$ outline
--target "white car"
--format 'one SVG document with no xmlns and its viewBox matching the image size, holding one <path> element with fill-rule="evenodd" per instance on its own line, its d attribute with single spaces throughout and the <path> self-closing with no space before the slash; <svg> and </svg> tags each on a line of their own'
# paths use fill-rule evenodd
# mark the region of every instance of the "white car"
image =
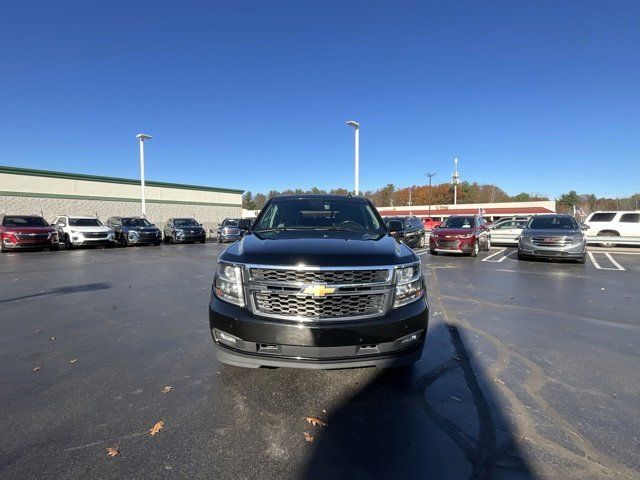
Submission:
<svg viewBox="0 0 640 480">
<path fill-rule="evenodd" d="M 493 244 L 514 245 L 518 245 L 518 239 L 529 219 L 507 219 L 505 220 L 501 220 L 490 226 L 491 234 L 491 239 Z"/>
<path fill-rule="evenodd" d="M 113 246 L 114 242 L 114 231 L 110 228 L 102 224 L 99 219 L 94 217 L 74 216 L 58 216 L 52 225 L 58 233 L 60 241 L 64 242 L 66 248 L 71 249 L 78 246 L 97 245 Z"/>
<path fill-rule="evenodd" d="M 598 211 L 590 214 L 583 223 L 589 227 L 588 234 L 590 236 L 623 237 L 640 237 L 640 211 Z M 604 242 L 599 245 L 606 247 L 616 246 L 616 242 Z"/>
</svg>

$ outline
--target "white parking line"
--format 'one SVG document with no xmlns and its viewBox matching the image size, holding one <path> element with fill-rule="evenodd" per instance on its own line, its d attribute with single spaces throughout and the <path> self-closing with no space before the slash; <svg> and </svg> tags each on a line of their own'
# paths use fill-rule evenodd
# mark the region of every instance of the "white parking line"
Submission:
<svg viewBox="0 0 640 480">
<path fill-rule="evenodd" d="M 620 265 L 607 251 L 605 254 L 612 264 L 616 266 L 618 270 L 623 271 L 625 271 L 625 268 Z"/>
<path fill-rule="evenodd" d="M 500 254 L 506 250 L 507 249 L 502 249 L 488 256 L 481 260 L 483 262 L 493 262 L 498 263 L 502 261 L 505 257 L 499 260 L 489 260 L 492 258 Z"/>
<path fill-rule="evenodd" d="M 626 269 L 619 264 L 608 252 L 596 252 L 602 254 L 607 257 L 611 264 L 617 268 L 604 267 L 600 265 L 596 259 L 594 254 L 591 252 L 587 252 L 589 257 L 596 268 L 600 270 L 619 271 L 626 271 Z"/>
</svg>

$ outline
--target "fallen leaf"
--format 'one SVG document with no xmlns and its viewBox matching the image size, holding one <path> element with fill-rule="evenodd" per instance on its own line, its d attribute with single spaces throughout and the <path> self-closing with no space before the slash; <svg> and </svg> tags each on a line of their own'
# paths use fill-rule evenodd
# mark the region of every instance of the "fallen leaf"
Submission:
<svg viewBox="0 0 640 480">
<path fill-rule="evenodd" d="M 310 434 L 311 433 L 304 431 L 306 432 L 303 432 L 304 437 L 306 441 L 306 442 L 310 443 L 314 441 L 314 436 Z"/>
<path fill-rule="evenodd" d="M 323 427 L 328 425 L 320 419 L 316 417 L 305 417 L 306 421 L 312 425 L 317 426 L 315 425 L 323 426 Z"/>
<path fill-rule="evenodd" d="M 68 360 L 70 361 L 68 362 L 72 364 L 77 362 L 77 358 L 72 358 L 74 359 Z"/>
<path fill-rule="evenodd" d="M 120 454 L 120 453 L 117 447 L 107 447 L 106 449 L 107 453 L 110 457 L 114 457 Z"/>
<path fill-rule="evenodd" d="M 163 394 L 170 393 L 168 392 L 172 391 L 172 386 L 165 386 L 162 391 Z"/>
<path fill-rule="evenodd" d="M 38 367 L 34 367 L 32 370 L 34 373 L 39 371 L 40 369 L 41 371 L 41 367 L 37 366 Z"/>
<path fill-rule="evenodd" d="M 502 380 L 498 378 L 496 378 L 495 377 L 494 382 L 499 383 L 503 385 L 505 385 L 505 382 Z"/>
<path fill-rule="evenodd" d="M 49 339 L 50 341 L 54 341 L 55 339 L 55 337 L 50 337 Z"/>
<path fill-rule="evenodd" d="M 36 329 L 35 333 L 41 333 L 41 329 Z"/>
<path fill-rule="evenodd" d="M 163 421 L 159 421 L 149 430 L 149 434 L 152 436 L 154 436 L 164 427 L 164 423 Z"/>
</svg>

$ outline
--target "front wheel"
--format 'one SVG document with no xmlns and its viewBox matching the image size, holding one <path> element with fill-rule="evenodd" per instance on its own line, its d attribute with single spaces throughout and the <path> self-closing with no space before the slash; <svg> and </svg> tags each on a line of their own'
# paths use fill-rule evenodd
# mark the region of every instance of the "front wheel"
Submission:
<svg viewBox="0 0 640 480">
<path fill-rule="evenodd" d="M 123 247 L 128 247 L 129 245 L 128 237 L 126 235 L 122 234 L 121 233 L 120 241 L 120 245 Z"/>
<path fill-rule="evenodd" d="M 425 235 L 423 234 L 422 234 L 419 239 L 418 243 L 418 247 L 420 248 L 424 248 L 426 243 Z"/>
<path fill-rule="evenodd" d="M 578 259 L 577 262 L 579 264 L 585 264 L 586 262 L 586 255 L 584 255 Z"/>
<path fill-rule="evenodd" d="M 518 250 L 517 255 L 517 259 L 520 260 L 525 260 L 526 258 L 526 256 L 522 254 L 520 250 Z"/>
<path fill-rule="evenodd" d="M 49 251 L 58 251 L 60 247 L 59 243 L 54 243 L 49 246 Z"/>
<path fill-rule="evenodd" d="M 474 243 L 472 252 L 471 252 L 470 256 L 475 257 L 477 257 L 480 249 L 479 246 L 479 240 L 476 239 Z"/>
<path fill-rule="evenodd" d="M 64 240 L 65 248 L 68 250 L 72 250 L 74 247 L 68 234 L 65 234 Z"/>
<path fill-rule="evenodd" d="M 597 234 L 597 236 L 606 236 L 610 237 L 615 236 L 617 237 L 620 236 L 618 232 L 612 231 L 602 231 Z M 612 242 L 602 242 L 604 243 L 599 243 L 599 246 L 607 248 L 612 248 L 617 246 L 617 244 Z"/>
<path fill-rule="evenodd" d="M 488 252 L 489 251 L 490 251 L 491 244 L 491 240 L 490 236 L 487 236 L 486 239 L 484 247 L 484 250 Z"/>
</svg>

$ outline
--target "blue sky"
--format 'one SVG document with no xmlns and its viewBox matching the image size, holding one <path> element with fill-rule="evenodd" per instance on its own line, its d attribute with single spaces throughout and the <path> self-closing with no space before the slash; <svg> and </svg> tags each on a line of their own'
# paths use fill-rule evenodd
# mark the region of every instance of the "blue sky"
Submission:
<svg viewBox="0 0 640 480">
<path fill-rule="evenodd" d="M 361 123 L 361 189 L 374 189 L 389 183 L 401 186 L 425 183 L 424 171 L 436 171 L 436 182 L 450 177 L 454 156 L 459 157 L 463 180 L 496 183 L 512 194 L 524 191 L 556 196 L 569 189 L 613 197 L 640 191 L 640 2 L 542 1 L 404 2 L 360 1 L 286 2 L 172 1 L 132 2 L 4 1 L 0 15 L 0 164 L 6 165 L 138 178 L 136 134 L 143 131 L 155 137 L 147 145 L 147 179 L 224 186 L 265 192 L 272 189 L 353 186 L 353 133 L 344 122 L 353 118 Z"/>
</svg>

